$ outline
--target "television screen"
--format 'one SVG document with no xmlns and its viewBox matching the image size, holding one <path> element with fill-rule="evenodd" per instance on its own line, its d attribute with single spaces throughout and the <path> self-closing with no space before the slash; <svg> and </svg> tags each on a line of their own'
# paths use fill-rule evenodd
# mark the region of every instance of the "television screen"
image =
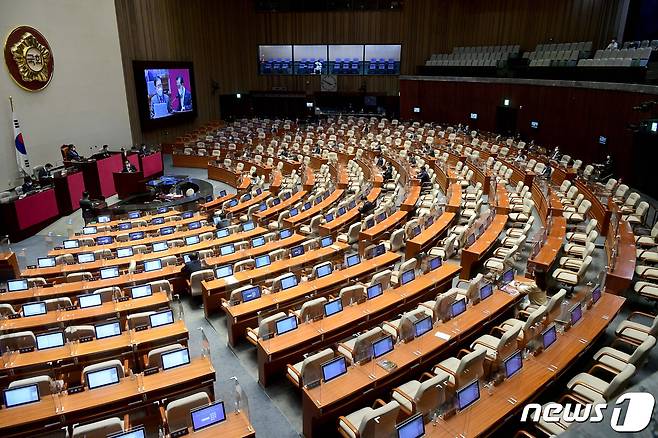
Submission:
<svg viewBox="0 0 658 438">
<path fill-rule="evenodd" d="M 363 73 L 369 75 L 380 75 L 384 74 L 395 75 L 400 75 L 400 65 L 401 45 L 365 45 L 364 69 Z"/>
<path fill-rule="evenodd" d="M 607 142 L 607 137 L 603 136 L 599 136 L 599 140 L 598 140 L 600 144 L 605 145 Z"/>
<path fill-rule="evenodd" d="M 328 67 L 330 74 L 345 74 L 358 75 L 363 74 L 363 61 L 364 49 L 363 45 L 328 45 L 329 60 Z"/>
<path fill-rule="evenodd" d="M 478 116 L 478 114 L 476 113 L 470 113 L 470 119 L 475 120 L 477 120 Z"/>
<path fill-rule="evenodd" d="M 168 125 L 175 121 L 189 121 L 195 118 L 197 114 L 193 67 L 191 62 L 145 61 L 133 61 L 137 99 L 143 128 L 152 129 Z"/>
<path fill-rule="evenodd" d="M 294 68 L 294 74 L 305 75 L 307 74 L 312 75 L 327 74 L 327 45 L 293 45 Z"/>
<path fill-rule="evenodd" d="M 530 124 L 532 129 L 538 129 L 539 127 L 539 122 L 537 121 L 531 121 Z"/>
<path fill-rule="evenodd" d="M 262 45 L 258 47 L 258 57 L 259 73 L 265 75 L 289 75 L 293 73 L 293 45 Z"/>
</svg>

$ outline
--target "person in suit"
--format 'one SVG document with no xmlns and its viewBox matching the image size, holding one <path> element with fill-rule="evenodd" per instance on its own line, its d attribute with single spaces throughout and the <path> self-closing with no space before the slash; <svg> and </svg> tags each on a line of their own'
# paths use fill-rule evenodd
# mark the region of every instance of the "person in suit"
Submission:
<svg viewBox="0 0 658 438">
<path fill-rule="evenodd" d="M 150 106 L 150 114 L 151 118 L 155 118 L 155 114 L 156 114 L 154 106 L 156 104 L 166 103 L 168 111 L 169 113 L 171 109 L 169 103 L 169 96 L 166 94 L 164 94 L 161 77 L 157 77 L 153 82 L 155 87 L 156 93 L 151 97 Z"/>
<path fill-rule="evenodd" d="M 37 189 L 39 187 L 38 186 L 28 174 L 24 178 L 24 182 L 21 187 L 22 187 L 23 193 L 26 193 L 25 194 Z"/>
<path fill-rule="evenodd" d="M 130 163 L 130 161 L 126 160 L 124 162 L 124 166 L 122 172 L 125 173 L 135 173 L 136 171 L 136 170 L 135 166 Z"/>
<path fill-rule="evenodd" d="M 85 223 L 85 225 L 95 218 L 93 211 L 93 203 L 87 191 L 82 192 L 82 198 L 80 199 L 79 204 L 81 209 L 82 217 Z"/>
<path fill-rule="evenodd" d="M 45 167 L 40 168 L 38 172 L 37 177 L 39 181 L 44 181 L 50 182 L 52 179 L 52 173 L 51 173 L 53 166 L 51 163 L 47 163 L 43 166 Z"/>
<path fill-rule="evenodd" d="M 203 269 L 202 263 L 199 259 L 198 252 L 194 252 L 189 255 L 190 261 L 186 262 L 180 272 L 188 279 L 190 279 L 192 274 Z"/>
<path fill-rule="evenodd" d="M 421 185 L 428 184 L 432 181 L 427 171 L 426 167 L 422 167 L 418 174 L 418 179 L 420 180 L 421 184 Z"/>
<path fill-rule="evenodd" d="M 191 94 L 185 87 L 184 80 L 181 75 L 176 78 L 176 82 L 177 94 L 176 92 L 177 103 L 174 111 L 180 112 L 192 110 L 192 98 Z"/>
<path fill-rule="evenodd" d="M 380 154 L 377 159 L 376 164 L 378 167 L 383 168 L 385 164 L 385 160 L 384 159 Z"/>
<path fill-rule="evenodd" d="M 109 146 L 106 144 L 102 146 L 102 150 L 101 151 L 98 155 L 99 155 L 99 158 L 106 158 L 110 157 Z"/>
<path fill-rule="evenodd" d="M 383 180 L 386 181 L 391 180 L 393 176 L 393 168 L 391 164 L 389 162 L 388 165 L 385 170 L 383 176 Z"/>
<path fill-rule="evenodd" d="M 75 145 L 71 144 L 68 147 L 66 154 L 66 159 L 69 161 L 80 161 L 83 159 L 78 153 L 76 149 Z"/>
<path fill-rule="evenodd" d="M 360 214 L 362 219 L 366 216 L 376 208 L 376 204 L 375 203 L 368 200 L 366 196 L 362 196 L 361 199 L 363 203 L 362 204 L 359 209 Z"/>
</svg>

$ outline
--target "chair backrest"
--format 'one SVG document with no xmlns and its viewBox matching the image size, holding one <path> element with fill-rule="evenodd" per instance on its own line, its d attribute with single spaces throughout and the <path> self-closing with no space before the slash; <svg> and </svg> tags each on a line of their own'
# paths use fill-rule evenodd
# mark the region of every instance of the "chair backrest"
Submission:
<svg viewBox="0 0 658 438">
<path fill-rule="evenodd" d="M 55 311 L 59 308 L 60 309 L 64 309 L 67 307 L 72 305 L 71 299 L 67 297 L 61 297 L 57 298 L 45 300 L 47 311 Z"/>
<path fill-rule="evenodd" d="M 546 315 L 547 309 L 547 305 L 542 305 L 532 312 L 530 314 L 523 325 L 522 332 L 523 330 L 523 347 L 530 341 L 541 331 L 543 327 L 542 322 Z"/>
<path fill-rule="evenodd" d="M 152 292 L 155 293 L 162 292 L 171 293 L 173 289 L 171 283 L 167 280 L 158 280 L 149 283 L 147 283 L 151 285 Z"/>
<path fill-rule="evenodd" d="M 455 375 L 455 387 L 459 388 L 472 381 L 473 380 L 480 379 L 484 374 L 484 362 L 486 355 L 486 350 L 482 349 L 476 349 L 462 357 L 456 370 Z"/>
<path fill-rule="evenodd" d="M 402 246 L 404 246 L 405 231 L 404 229 L 400 229 L 395 231 L 391 234 L 390 241 L 390 245 L 391 251 L 395 252 L 399 251 Z"/>
<path fill-rule="evenodd" d="M 271 336 L 275 331 L 275 323 L 278 319 L 285 318 L 287 315 L 283 312 L 279 312 L 264 318 L 260 321 L 258 329 L 258 337 L 263 338 L 267 336 Z"/>
<path fill-rule="evenodd" d="M 632 364 L 627 364 L 621 371 L 620 373 L 616 375 L 608 385 L 602 395 L 605 400 L 608 401 L 612 399 L 618 395 L 625 387 L 636 372 L 636 367 Z"/>
<path fill-rule="evenodd" d="M 81 425 L 76 425 L 73 427 L 72 438 L 104 438 L 110 435 L 124 431 L 124 424 L 122 418 L 114 417 L 92 423 Z"/>
<path fill-rule="evenodd" d="M 330 347 L 323 350 L 310 356 L 306 357 L 302 363 L 300 371 L 302 385 L 320 380 L 322 376 L 321 369 L 322 364 L 334 358 L 334 352 Z"/>
<path fill-rule="evenodd" d="M 169 431 L 174 432 L 185 428 L 192 427 L 190 412 L 193 409 L 209 404 L 210 400 L 209 396 L 204 392 L 199 392 L 168 403 L 166 407 L 166 415 Z"/>
<path fill-rule="evenodd" d="M 344 307 L 349 305 L 355 303 L 362 301 L 366 296 L 366 288 L 364 285 L 360 285 L 356 285 L 350 286 L 340 289 L 339 295 L 341 302 Z"/>
<path fill-rule="evenodd" d="M 450 317 L 450 310 L 451 306 L 454 302 L 458 291 L 453 289 L 449 291 L 439 294 L 436 299 L 433 309 L 433 321 L 447 321 Z"/>
<path fill-rule="evenodd" d="M 397 401 L 392 401 L 379 408 L 372 410 L 362 417 L 361 424 L 358 425 L 359 437 L 364 438 L 376 438 L 391 435 L 395 430 L 395 426 L 400 406 Z"/>
<path fill-rule="evenodd" d="M 435 410 L 446 401 L 446 388 L 449 377 L 447 374 L 439 374 L 422 382 L 416 393 L 413 396 L 416 407 L 416 413 L 422 413 L 424 416 Z"/>
<path fill-rule="evenodd" d="M 0 303 L 0 316 L 5 316 L 17 314 L 13 307 L 9 304 L 5 303 Z"/>
<path fill-rule="evenodd" d="M 520 333 L 523 328 L 523 323 L 517 321 L 513 326 L 506 330 L 504 334 L 501 336 L 500 341 L 496 349 L 497 351 L 497 360 L 502 361 L 516 351 L 518 347 L 518 337 Z"/>
<path fill-rule="evenodd" d="M 157 348 L 150 351 L 147 356 L 147 364 L 146 364 L 148 368 L 155 367 L 161 367 L 161 355 L 167 352 L 184 348 L 183 345 L 177 343 L 175 344 L 168 345 L 161 347 Z"/>
<path fill-rule="evenodd" d="M 390 280 L 393 272 L 389 269 L 385 270 L 377 273 L 373 275 L 369 284 L 369 285 L 373 285 L 379 283 L 381 283 L 383 290 L 388 290 L 390 287 Z"/>
<path fill-rule="evenodd" d="M 83 368 L 82 373 L 82 383 L 84 384 L 87 380 L 86 376 L 90 373 L 101 369 L 112 368 L 112 367 L 117 370 L 117 374 L 120 379 L 124 377 L 124 369 L 121 361 L 117 359 L 114 359 L 103 362 L 90 365 Z"/>
<path fill-rule="evenodd" d="M 8 388 L 14 388 L 27 385 L 37 384 L 38 386 L 40 397 L 44 397 L 48 395 L 52 394 L 52 390 L 54 382 L 50 376 L 45 375 L 41 375 L 23 379 L 15 380 L 9 383 Z"/>
<path fill-rule="evenodd" d="M 93 325 L 78 325 L 76 326 L 70 326 L 66 327 L 64 332 L 67 343 L 78 340 L 89 337 L 94 339 L 95 335 L 95 329 Z"/>
<path fill-rule="evenodd" d="M 110 286 L 112 287 L 107 287 L 99 289 L 93 292 L 101 295 L 101 302 L 111 302 L 116 297 L 121 296 L 121 289 L 117 286 Z"/>
<path fill-rule="evenodd" d="M 36 338 L 32 331 L 22 331 L 20 332 L 11 333 L 3 335 L 0 335 L 0 348 L 3 352 L 8 349 L 12 351 L 16 351 L 22 348 L 36 348 Z"/>
<path fill-rule="evenodd" d="M 560 289 L 556 294 L 551 297 L 546 305 L 546 325 L 550 324 L 553 321 L 558 317 L 561 311 L 561 305 L 566 295 L 566 289 Z"/>
<path fill-rule="evenodd" d="M 150 321 L 149 316 L 156 312 L 152 311 L 147 311 L 145 312 L 140 312 L 127 315 L 127 323 L 129 329 L 134 329 L 137 327 L 147 327 L 150 325 Z"/>
<path fill-rule="evenodd" d="M 300 322 L 310 321 L 316 319 L 322 318 L 324 314 L 324 305 L 328 300 L 324 297 L 320 297 L 304 302 L 300 310 L 299 317 Z"/>
<path fill-rule="evenodd" d="M 636 348 L 629 358 L 628 362 L 638 367 L 644 364 L 644 362 L 648 355 L 656 344 L 656 337 L 649 335 L 640 345 L 636 347 Z"/>
<path fill-rule="evenodd" d="M 382 328 L 377 326 L 357 336 L 354 346 L 352 355 L 353 359 L 358 361 L 362 357 L 364 353 L 369 353 L 371 350 L 373 342 L 385 334 Z"/>
<path fill-rule="evenodd" d="M 469 302 L 475 302 L 479 300 L 479 294 L 480 284 L 483 278 L 483 273 L 478 273 L 474 278 L 470 280 L 469 285 L 465 293 L 465 294 Z"/>
<path fill-rule="evenodd" d="M 190 279 L 190 289 L 191 295 L 196 296 L 202 294 L 201 282 L 205 280 L 210 280 L 214 278 L 214 272 L 210 269 L 206 269 L 198 271 L 192 273 Z"/>
<path fill-rule="evenodd" d="M 72 283 L 70 282 L 92 281 L 93 279 L 93 275 L 89 272 L 77 272 L 75 273 L 71 273 L 66 276 L 66 282 Z"/>
</svg>

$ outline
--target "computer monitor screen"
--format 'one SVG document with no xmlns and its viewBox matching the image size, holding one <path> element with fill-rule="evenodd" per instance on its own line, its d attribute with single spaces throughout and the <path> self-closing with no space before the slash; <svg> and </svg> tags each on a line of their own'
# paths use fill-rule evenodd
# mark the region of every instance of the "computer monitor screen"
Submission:
<svg viewBox="0 0 658 438">
<path fill-rule="evenodd" d="M 245 194 L 242 198 L 242 200 L 240 201 L 245 202 L 251 200 L 252 197 L 251 194 Z"/>
<path fill-rule="evenodd" d="M 480 236 L 484 233 L 485 229 L 485 224 L 481 224 L 478 228 L 478 230 L 477 235 Z"/>
<path fill-rule="evenodd" d="M 168 249 L 168 245 L 167 242 L 155 242 L 157 243 L 153 243 L 152 248 L 153 252 L 157 252 L 164 251 Z"/>
<path fill-rule="evenodd" d="M 316 276 L 317 278 L 321 278 L 330 274 L 331 274 L 333 268 L 331 263 L 327 263 L 318 267 L 316 271 Z"/>
<path fill-rule="evenodd" d="M 325 216 L 325 222 L 329 222 L 333 221 L 334 217 L 333 213 L 331 213 L 326 215 Z"/>
<path fill-rule="evenodd" d="M 279 205 L 281 203 L 281 199 L 279 198 L 274 198 L 272 201 L 272 205 L 275 206 Z"/>
<path fill-rule="evenodd" d="M 42 350 L 59 347 L 63 346 L 65 341 L 63 331 L 56 331 L 58 332 L 53 332 L 36 335 L 36 344 L 38 350 Z"/>
<path fill-rule="evenodd" d="M 94 226 L 90 226 L 86 227 L 83 227 L 82 231 L 84 235 L 89 235 L 97 233 L 97 228 Z"/>
<path fill-rule="evenodd" d="M 383 294 L 383 288 L 381 283 L 377 283 L 370 286 L 366 288 L 367 295 L 367 299 L 372 299 L 377 297 Z"/>
<path fill-rule="evenodd" d="M 253 230 L 255 228 L 255 224 L 252 222 L 246 222 L 245 224 L 244 222 L 242 229 L 244 232 Z"/>
<path fill-rule="evenodd" d="M 260 287 L 256 286 L 257 287 L 252 287 L 245 290 L 241 291 L 241 296 L 242 302 L 248 302 L 258 298 L 261 296 L 261 292 Z"/>
<path fill-rule="evenodd" d="M 350 210 L 355 208 L 356 206 L 356 202 L 357 201 L 354 200 L 350 201 L 350 202 L 348 206 Z"/>
<path fill-rule="evenodd" d="M 545 349 L 552 345 L 556 340 L 557 336 L 556 327 L 554 324 L 547 329 L 543 332 L 542 333 L 542 338 L 543 348 Z"/>
<path fill-rule="evenodd" d="M 340 356 L 322 364 L 321 367 L 323 379 L 325 383 L 330 381 L 346 373 L 347 371 L 347 366 L 346 361 L 344 356 Z"/>
<path fill-rule="evenodd" d="M 340 207 L 338 210 L 338 216 L 341 216 L 345 214 L 346 212 L 346 208 L 344 207 Z"/>
<path fill-rule="evenodd" d="M 488 283 L 480 287 L 479 294 L 480 296 L 480 300 L 483 300 L 487 298 L 493 294 L 493 285 L 490 283 Z"/>
<path fill-rule="evenodd" d="M 134 299 L 151 296 L 152 294 L 152 288 L 150 284 L 144 284 L 146 285 L 142 285 L 130 288 L 131 297 Z"/>
<path fill-rule="evenodd" d="M 290 198 L 292 196 L 290 192 L 286 192 L 283 194 L 283 198 L 286 200 Z"/>
<path fill-rule="evenodd" d="M 461 299 L 456 301 L 451 305 L 450 312 L 452 317 L 456 317 L 462 313 L 466 310 L 466 300 L 467 299 L 463 298 Z"/>
<path fill-rule="evenodd" d="M 291 275 L 284 277 L 281 281 L 281 289 L 284 290 L 297 286 L 298 283 L 297 278 L 295 275 Z"/>
<path fill-rule="evenodd" d="M 290 237 L 292 234 L 292 230 L 288 229 L 283 229 L 285 230 L 281 230 L 279 234 L 280 239 L 284 239 Z"/>
<path fill-rule="evenodd" d="M 311 208 L 312 206 L 313 205 L 309 202 L 306 202 L 303 207 L 303 210 L 307 210 Z"/>
<path fill-rule="evenodd" d="M 227 277 L 233 274 L 233 266 L 231 265 L 224 265 L 215 269 L 215 276 L 218 280 L 222 278 Z"/>
<path fill-rule="evenodd" d="M 387 215 L 386 212 L 382 212 L 376 217 L 376 221 L 379 222 L 380 222 L 386 219 Z"/>
<path fill-rule="evenodd" d="M 462 410 L 466 408 L 478 400 L 480 396 L 479 387 L 479 382 L 480 381 L 476 380 L 462 388 L 457 391 L 458 406 L 458 410 Z"/>
<path fill-rule="evenodd" d="M 23 386 L 6 389 L 3 392 L 5 406 L 9 408 L 30 403 L 34 403 L 40 401 L 40 396 L 37 383 Z"/>
<path fill-rule="evenodd" d="M 187 212 L 183 212 L 181 216 L 183 220 L 184 219 L 188 219 L 190 218 L 195 214 L 191 211 L 185 211 Z"/>
<path fill-rule="evenodd" d="M 604 145 L 607 143 L 607 137 L 605 136 L 599 136 L 599 144 Z"/>
<path fill-rule="evenodd" d="M 431 226 L 434 222 L 434 216 L 428 216 L 426 220 L 426 227 L 427 227 Z"/>
<path fill-rule="evenodd" d="M 230 208 L 236 206 L 238 204 L 238 200 L 237 199 L 233 199 L 233 200 L 228 201 L 226 205 Z"/>
<path fill-rule="evenodd" d="M 420 226 L 413 227 L 412 234 L 414 237 L 419 235 L 421 233 L 421 229 Z"/>
<path fill-rule="evenodd" d="M 226 190 L 221 190 L 219 194 L 219 197 L 225 197 L 227 194 Z"/>
<path fill-rule="evenodd" d="M 521 351 L 517 351 L 506 359 L 504 361 L 505 374 L 505 378 L 509 378 L 521 369 L 523 364 Z"/>
<path fill-rule="evenodd" d="M 476 113 L 470 113 L 470 119 L 475 120 L 477 120 L 478 116 L 478 114 Z"/>
<path fill-rule="evenodd" d="M 369 219 L 366 221 L 365 228 L 370 228 L 374 227 L 375 223 L 375 220 L 373 219 Z"/>
<path fill-rule="evenodd" d="M 438 268 L 442 265 L 442 259 L 439 257 L 435 257 L 429 260 L 429 267 L 430 271 L 432 271 Z"/>
<path fill-rule="evenodd" d="M 261 212 L 266 210 L 267 208 L 267 204 L 264 202 L 260 203 L 259 206 L 258 211 Z"/>
<path fill-rule="evenodd" d="M 255 192 L 255 193 L 257 196 L 262 194 L 262 190 L 261 188 L 257 188 Z"/>
<path fill-rule="evenodd" d="M 276 321 L 276 334 L 279 335 L 289 332 L 297 328 L 297 318 L 295 315 L 283 318 Z"/>
<path fill-rule="evenodd" d="M 38 268 L 43 268 L 54 267 L 56 263 L 54 257 L 44 257 L 42 258 L 38 258 L 37 263 Z"/>
<path fill-rule="evenodd" d="M 109 385 L 119 383 L 119 377 L 118 372 L 116 367 L 112 367 L 90 372 L 86 374 L 86 378 L 89 390 Z"/>
<path fill-rule="evenodd" d="M 421 336 L 426 333 L 432 329 L 432 320 L 430 316 L 426 316 L 426 317 L 418 321 L 414 322 L 414 326 L 415 336 L 417 337 Z"/>
<path fill-rule="evenodd" d="M 140 217 L 141 216 L 141 212 L 137 211 L 133 211 L 128 213 L 128 218 L 131 219 L 135 219 Z"/>
<path fill-rule="evenodd" d="M 77 255 L 78 264 L 79 263 L 89 263 L 95 261 L 94 253 L 81 253 Z"/>
<path fill-rule="evenodd" d="M 9 292 L 13 292 L 17 291 L 26 290 L 28 289 L 28 283 L 27 279 L 17 279 L 15 280 L 8 280 L 7 283 L 7 287 Z"/>
<path fill-rule="evenodd" d="M 127 230 L 132 228 L 132 223 L 130 222 L 122 222 L 121 224 L 120 222 L 118 226 L 119 230 Z"/>
<path fill-rule="evenodd" d="M 650 127 L 650 131 L 654 133 L 658 132 L 658 122 L 652 122 Z"/>
<path fill-rule="evenodd" d="M 299 246 L 292 247 L 290 251 L 291 257 L 296 257 L 304 254 L 304 249 L 303 245 L 297 245 Z"/>
<path fill-rule="evenodd" d="M 502 285 L 505 285 L 509 283 L 514 280 L 514 271 L 513 269 L 509 269 L 503 273 L 501 280 Z"/>
<path fill-rule="evenodd" d="M 229 235 L 229 232 L 228 228 L 223 228 L 219 230 L 217 230 L 216 235 L 217 238 L 220 238 L 225 237 Z"/>
<path fill-rule="evenodd" d="M 159 225 L 164 223 L 164 217 L 156 217 L 151 220 L 151 224 L 155 225 Z"/>
<path fill-rule="evenodd" d="M 138 231 L 140 232 L 133 232 L 129 233 L 129 236 L 130 240 L 139 240 L 144 238 L 144 232 Z"/>
<path fill-rule="evenodd" d="M 576 324 L 581 318 L 582 316 L 582 308 L 580 303 L 579 303 L 571 309 L 570 314 L 570 320 L 572 325 Z"/>
<path fill-rule="evenodd" d="M 64 240 L 63 242 L 63 246 L 65 249 L 69 249 L 78 248 L 79 246 L 79 241 L 77 240 Z"/>
<path fill-rule="evenodd" d="M 264 245 L 265 243 L 264 237 L 263 236 L 259 236 L 253 239 L 252 238 L 251 244 L 252 248 L 258 247 Z"/>
<path fill-rule="evenodd" d="M 169 235 L 174 233 L 175 229 L 173 226 L 166 226 L 168 227 L 164 227 L 160 228 L 159 233 L 159 234 L 163 236 L 165 235 Z"/>
<path fill-rule="evenodd" d="M 360 263 L 360 258 L 359 254 L 354 254 L 346 256 L 346 263 L 347 267 L 351 267 L 356 265 Z"/>
<path fill-rule="evenodd" d="M 97 221 L 99 223 L 106 223 L 110 222 L 110 217 L 108 216 L 98 216 Z"/>
<path fill-rule="evenodd" d="M 104 268 L 100 270 L 100 275 L 101 279 L 104 279 L 115 278 L 119 276 L 119 269 L 116 265 L 112 267 Z"/>
<path fill-rule="evenodd" d="M 425 436 L 425 430 L 422 413 L 419 413 L 396 426 L 397 438 L 419 438 Z"/>
<path fill-rule="evenodd" d="M 378 358 L 389 352 L 393 350 L 393 339 L 391 335 L 389 335 L 372 343 L 373 354 L 374 358 Z"/>
<path fill-rule="evenodd" d="M 601 290 L 600 286 L 598 286 L 594 288 L 592 292 L 592 299 L 593 303 L 595 303 L 600 299 L 601 295 Z"/>
<path fill-rule="evenodd" d="M 413 268 L 402 273 L 402 274 L 400 282 L 402 285 L 406 284 L 415 279 L 415 270 L 414 272 Z"/>
<path fill-rule="evenodd" d="M 96 238 L 96 244 L 99 245 L 107 245 L 112 243 L 113 241 L 113 237 L 111 236 L 101 236 Z"/>
<path fill-rule="evenodd" d="M 292 216 L 296 216 L 299 212 L 300 211 L 296 208 L 292 208 L 289 213 L 289 216 L 294 217 Z"/>
<path fill-rule="evenodd" d="M 200 241 L 200 239 L 198 235 L 193 235 L 195 236 L 189 236 L 185 238 L 185 241 L 186 245 L 194 245 L 199 243 Z"/>
<path fill-rule="evenodd" d="M 331 236 L 326 236 L 321 239 L 320 244 L 321 248 L 324 248 L 333 244 L 333 240 Z"/>
<path fill-rule="evenodd" d="M 475 242 L 476 238 L 475 234 L 471 233 L 467 238 L 466 246 L 470 246 Z"/>
<path fill-rule="evenodd" d="M 196 431 L 222 422 L 226 420 L 225 410 L 223 401 L 217 401 L 206 406 L 200 407 L 190 410 L 193 430 Z"/>
<path fill-rule="evenodd" d="M 157 213 L 160 214 L 166 213 L 168 210 L 168 208 L 166 207 L 160 207 L 157 209 Z"/>
<path fill-rule="evenodd" d="M 46 302 L 35 302 L 33 303 L 27 303 L 22 305 L 22 312 L 24 317 L 43 315 L 47 313 Z"/>
<path fill-rule="evenodd" d="M 95 331 L 96 339 L 102 339 L 117 336 L 121 334 L 121 329 L 120 324 L 117 320 L 113 322 L 101 324 L 98 324 L 94 326 Z"/>
<path fill-rule="evenodd" d="M 270 260 L 270 256 L 266 254 L 266 255 L 259 256 L 255 258 L 255 266 L 256 268 L 260 268 L 264 266 L 268 266 L 271 262 Z"/>
<path fill-rule="evenodd" d="M 118 248 L 117 251 L 117 257 L 120 258 L 128 257 L 133 255 L 133 251 L 132 247 L 127 247 L 125 248 Z"/>
<path fill-rule="evenodd" d="M 80 308 L 85 308 L 99 306 L 102 304 L 101 294 L 87 294 L 78 296 L 78 301 Z"/>
<path fill-rule="evenodd" d="M 539 127 L 539 122 L 537 121 L 531 121 L 530 124 L 531 128 L 534 129 L 538 129 Z"/>
<path fill-rule="evenodd" d="M 190 358 L 188 348 L 184 348 L 161 354 L 162 366 L 163 370 L 166 370 L 181 366 L 186 365 L 190 363 Z"/>
<path fill-rule="evenodd" d="M 113 434 L 107 436 L 107 438 L 146 438 L 146 434 L 144 426 L 139 426 L 126 431 Z"/>
<path fill-rule="evenodd" d="M 340 298 L 339 298 L 329 301 L 324 304 L 324 312 L 325 316 L 330 316 L 341 311 L 342 311 L 342 302 Z"/>
<path fill-rule="evenodd" d="M 157 312 L 153 314 L 149 315 L 150 325 L 153 328 L 165 325 L 171 324 L 174 322 L 173 317 L 173 310 L 164 310 L 166 311 Z"/>
<path fill-rule="evenodd" d="M 157 270 L 160 270 L 162 267 L 162 263 L 160 259 L 152 259 L 154 260 L 149 260 L 144 262 L 144 270 L 145 272 L 149 272 Z"/>
<path fill-rule="evenodd" d="M 188 230 L 193 230 L 197 229 L 201 227 L 201 225 L 200 221 L 196 221 L 188 224 Z"/>
</svg>

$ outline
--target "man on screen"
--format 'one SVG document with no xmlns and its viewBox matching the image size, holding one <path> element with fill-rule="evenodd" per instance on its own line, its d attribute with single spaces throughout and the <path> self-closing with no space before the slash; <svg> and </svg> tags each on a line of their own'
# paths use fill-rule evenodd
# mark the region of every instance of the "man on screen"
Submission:
<svg viewBox="0 0 658 438">
<path fill-rule="evenodd" d="M 163 90 L 162 81 L 160 77 L 156 77 L 154 84 L 156 92 L 151 98 L 150 105 L 150 114 L 151 118 L 156 118 L 168 115 L 169 111 L 169 97 L 166 93 L 165 95 Z M 160 105 L 158 104 L 166 104 L 166 106 Z"/>
<path fill-rule="evenodd" d="M 174 105 L 174 111 L 180 112 L 185 111 L 192 111 L 192 98 L 191 93 L 185 88 L 184 79 L 180 76 L 176 76 L 176 87 L 177 91 L 176 96 L 177 100 Z"/>
</svg>

